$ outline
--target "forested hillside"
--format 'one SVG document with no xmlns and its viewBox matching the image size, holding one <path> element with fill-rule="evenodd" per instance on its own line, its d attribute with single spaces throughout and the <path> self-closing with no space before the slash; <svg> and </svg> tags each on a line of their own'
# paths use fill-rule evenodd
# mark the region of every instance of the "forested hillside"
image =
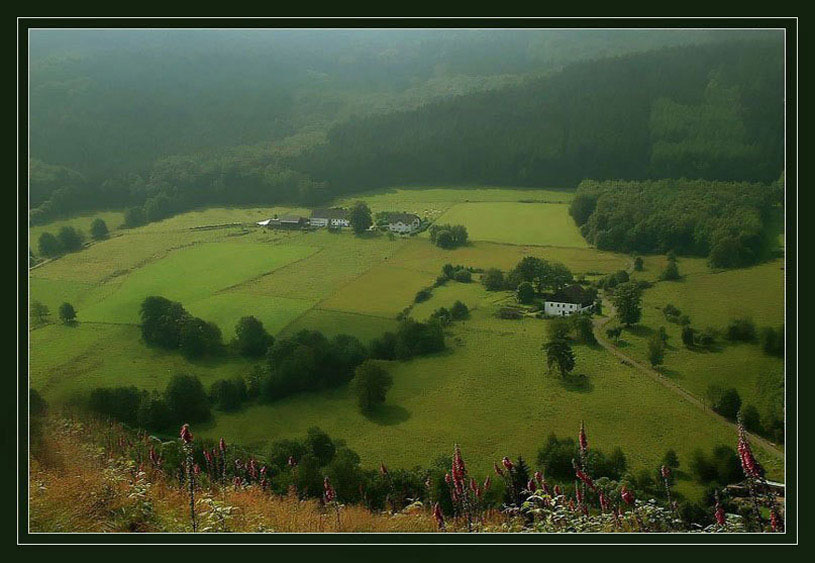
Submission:
<svg viewBox="0 0 815 563">
<path fill-rule="evenodd" d="M 32 42 L 31 99 L 31 199 L 33 223 L 91 208 L 130 208 L 129 225 L 152 221 L 191 207 L 218 204 L 319 203 L 341 194 L 400 183 L 575 186 L 583 179 L 679 177 L 766 182 L 779 178 L 783 154 L 783 87 L 782 42 L 759 33 L 748 40 L 733 34 L 647 32 L 565 31 L 511 33 L 460 30 L 439 35 L 432 32 L 340 32 L 318 35 L 299 32 L 217 34 L 207 39 L 188 33 L 136 32 L 105 38 L 103 31 L 69 40 L 57 32 Z"/>
<path fill-rule="evenodd" d="M 524 185 L 575 185 L 582 179 L 633 179 L 679 177 L 731 180 L 771 181 L 779 177 L 783 161 L 783 73 L 781 44 L 773 42 L 731 43 L 719 45 L 683 47 L 577 64 L 551 76 L 506 89 L 460 97 L 410 111 L 354 120 L 330 130 L 327 144 L 316 147 L 299 160 L 299 167 L 341 190 L 418 182 L 485 183 Z"/>
</svg>

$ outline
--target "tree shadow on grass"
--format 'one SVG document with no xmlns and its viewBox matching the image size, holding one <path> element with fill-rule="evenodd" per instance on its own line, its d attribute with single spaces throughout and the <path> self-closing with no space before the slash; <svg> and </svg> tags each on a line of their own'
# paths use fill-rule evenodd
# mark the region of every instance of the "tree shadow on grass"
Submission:
<svg viewBox="0 0 815 563">
<path fill-rule="evenodd" d="M 581 393 L 588 393 L 593 391 L 594 385 L 586 374 L 571 374 L 561 379 L 561 383 L 565 390 Z"/>
<path fill-rule="evenodd" d="M 658 371 L 665 377 L 671 379 L 681 379 L 682 375 L 677 371 L 673 369 L 663 367 Z"/>
<path fill-rule="evenodd" d="M 401 424 L 410 418 L 411 414 L 408 410 L 401 406 L 397 405 L 385 404 L 378 407 L 365 415 L 367 419 L 376 424 L 386 426 L 391 426 Z"/>
</svg>

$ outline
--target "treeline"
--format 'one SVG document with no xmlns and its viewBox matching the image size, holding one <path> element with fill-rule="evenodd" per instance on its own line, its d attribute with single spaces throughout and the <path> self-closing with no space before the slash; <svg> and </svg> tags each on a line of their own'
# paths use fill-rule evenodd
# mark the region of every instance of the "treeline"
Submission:
<svg viewBox="0 0 815 563">
<path fill-rule="evenodd" d="M 295 158 L 296 168 L 330 184 L 334 192 L 342 193 L 366 188 L 415 183 L 542 185 L 576 185 L 583 179 L 686 177 L 734 181 L 773 181 L 783 169 L 783 47 L 780 42 L 758 41 L 675 48 L 575 64 L 553 75 L 509 88 L 459 97 L 412 110 L 353 120 L 330 129 L 327 141 Z"/>
<path fill-rule="evenodd" d="M 770 222 L 783 200 L 783 180 L 767 185 L 754 183 L 712 182 L 697 180 L 620 181 L 586 181 L 581 182 L 569 211 L 586 240 L 601 249 L 623 252 L 654 253 L 674 252 L 678 254 L 708 256 L 712 266 L 726 268 L 747 266 L 768 257 L 773 247 Z"/>
</svg>

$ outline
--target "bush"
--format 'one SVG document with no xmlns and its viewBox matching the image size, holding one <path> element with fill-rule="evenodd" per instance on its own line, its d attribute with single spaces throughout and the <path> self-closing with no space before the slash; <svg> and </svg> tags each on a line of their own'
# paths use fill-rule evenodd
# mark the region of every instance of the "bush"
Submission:
<svg viewBox="0 0 815 563">
<path fill-rule="evenodd" d="M 53 234 L 45 232 L 41 234 L 38 240 L 38 250 L 41 255 L 49 258 L 57 256 L 62 253 L 62 248 L 60 242 Z"/>
<path fill-rule="evenodd" d="M 414 298 L 414 303 L 420 303 L 428 300 L 432 297 L 432 293 L 430 289 L 424 288 L 417 292 Z"/>
<path fill-rule="evenodd" d="M 470 271 L 466 269 L 461 269 L 456 271 L 454 279 L 458 282 L 465 283 L 470 283 L 472 280 L 472 275 Z"/>
<path fill-rule="evenodd" d="M 481 281 L 487 291 L 499 291 L 505 288 L 505 284 L 504 275 L 502 271 L 496 268 L 489 268 L 482 276 Z"/>
<path fill-rule="evenodd" d="M 429 232 L 431 243 L 442 248 L 448 249 L 457 247 L 466 244 L 468 239 L 468 234 L 466 228 L 462 225 L 448 225 L 450 224 L 438 225 L 435 224 L 430 227 Z"/>
<path fill-rule="evenodd" d="M 100 218 L 96 218 L 91 224 L 90 231 L 91 235 L 94 239 L 99 240 L 107 238 L 109 234 L 108 228 L 104 220 Z"/>
<path fill-rule="evenodd" d="M 275 340 L 268 333 L 263 326 L 262 322 L 253 316 L 244 316 L 238 322 L 235 329 L 237 347 L 241 355 L 252 357 L 259 357 L 265 354 L 269 346 Z"/>
<path fill-rule="evenodd" d="M 746 429 L 749 431 L 761 434 L 764 432 L 761 424 L 760 415 L 756 407 L 752 405 L 744 405 L 739 412 L 739 418 Z"/>
<path fill-rule="evenodd" d="M 210 402 L 217 408 L 224 411 L 230 411 L 238 409 L 248 398 L 248 394 L 246 384 L 242 377 L 236 377 L 229 380 L 222 379 L 214 382 L 210 388 Z"/>
<path fill-rule="evenodd" d="M 182 323 L 179 335 L 179 346 L 183 355 L 188 358 L 198 358 L 208 355 L 217 354 L 222 349 L 222 335 L 220 329 L 215 324 L 196 317 L 186 317 Z"/>
<path fill-rule="evenodd" d="M 711 347 L 715 344 L 717 335 L 716 331 L 712 327 L 708 327 L 698 333 L 696 344 L 702 347 Z"/>
<path fill-rule="evenodd" d="M 695 330 L 689 326 L 683 326 L 681 334 L 682 341 L 686 348 L 693 348 L 695 344 Z"/>
<path fill-rule="evenodd" d="M 672 281 L 680 279 L 680 276 L 677 265 L 675 261 L 668 261 L 666 266 L 660 275 L 660 279 L 664 281 Z"/>
<path fill-rule="evenodd" d="M 736 388 L 731 388 L 725 389 L 717 385 L 709 385 L 707 392 L 707 398 L 713 410 L 728 419 L 735 420 L 740 409 L 741 405 L 741 400 Z"/>
<path fill-rule="evenodd" d="M 637 271 L 642 271 L 644 263 L 643 262 L 643 258 L 639 256 L 637 256 L 634 261 L 634 270 Z"/>
<path fill-rule="evenodd" d="M 141 321 L 140 326 L 143 339 L 148 344 L 155 345 L 169 349 L 179 348 L 181 329 L 188 314 L 181 304 L 159 296 L 150 296 L 143 301 L 140 308 L 140 315 Z"/>
<path fill-rule="evenodd" d="M 652 368 L 662 364 L 664 360 L 665 342 L 661 334 L 658 332 L 652 335 L 648 340 L 647 346 L 648 358 Z"/>
<path fill-rule="evenodd" d="M 133 228 L 145 224 L 146 220 L 143 206 L 137 206 L 126 209 L 124 213 L 124 226 L 128 228 Z"/>
<path fill-rule="evenodd" d="M 760 335 L 760 343 L 765 354 L 778 357 L 783 357 L 785 348 L 784 335 L 784 328 L 783 325 L 775 329 L 771 327 L 766 327 L 761 330 Z"/>
<path fill-rule="evenodd" d="M 526 281 L 519 284 L 516 291 L 516 297 L 519 303 L 525 304 L 529 304 L 533 302 L 535 297 L 535 291 L 531 283 Z"/>
<path fill-rule="evenodd" d="M 678 323 L 681 312 L 679 309 L 672 304 L 669 303 L 664 306 L 662 310 L 664 316 L 669 322 Z"/>
<path fill-rule="evenodd" d="M 185 374 L 176 374 L 170 381 L 165 391 L 165 400 L 174 418 L 177 423 L 191 423 L 208 421 L 211 417 L 209 398 L 200 380 L 196 376 Z"/>
<path fill-rule="evenodd" d="M 469 317 L 469 309 L 466 304 L 458 300 L 451 306 L 450 313 L 453 320 L 463 320 Z"/>
<path fill-rule="evenodd" d="M 727 327 L 726 332 L 726 338 L 731 341 L 752 342 L 756 340 L 756 329 L 752 320 L 748 318 L 739 318 L 731 321 Z"/>
</svg>

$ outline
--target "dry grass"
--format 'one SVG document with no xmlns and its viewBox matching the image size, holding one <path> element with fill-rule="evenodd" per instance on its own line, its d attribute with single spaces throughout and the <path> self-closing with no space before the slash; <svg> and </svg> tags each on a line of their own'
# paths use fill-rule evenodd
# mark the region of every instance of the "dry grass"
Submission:
<svg viewBox="0 0 815 563">
<path fill-rule="evenodd" d="M 191 532 L 187 491 L 180 487 L 175 479 L 149 467 L 141 467 L 121 454 L 117 441 L 104 447 L 90 441 L 89 436 L 122 435 L 118 427 L 99 422 L 80 422 L 51 416 L 47 420 L 48 430 L 37 457 L 32 457 L 30 475 L 30 532 Z M 417 506 L 396 514 L 372 512 L 363 506 L 342 506 L 338 512 L 316 500 L 300 500 L 293 490 L 288 496 L 271 495 L 255 486 L 238 489 L 229 486 L 197 491 L 196 511 L 200 532 L 436 532 L 437 526 L 427 507 Z M 456 523 L 448 523 L 448 530 L 458 530 Z M 490 521 L 499 519 L 498 515 L 491 515 Z"/>
</svg>

